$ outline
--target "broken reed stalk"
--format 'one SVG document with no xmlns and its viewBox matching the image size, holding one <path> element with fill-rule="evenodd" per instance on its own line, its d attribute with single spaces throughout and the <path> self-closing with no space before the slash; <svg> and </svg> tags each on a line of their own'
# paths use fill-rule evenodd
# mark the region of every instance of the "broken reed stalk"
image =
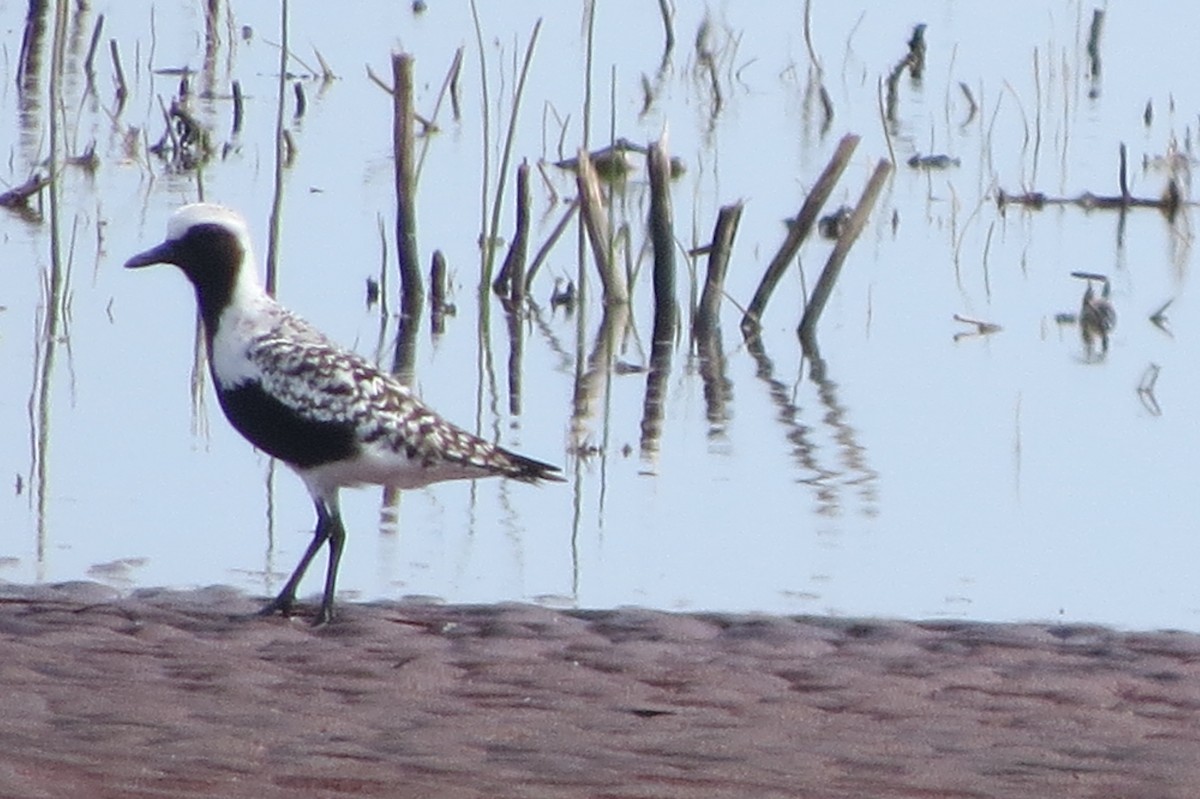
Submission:
<svg viewBox="0 0 1200 799">
<path fill-rule="evenodd" d="M 528 294 L 533 280 L 538 270 L 547 257 L 550 251 L 566 229 L 569 223 L 579 209 L 579 201 L 577 197 L 571 203 L 531 262 L 525 277 L 525 293 Z"/>
<path fill-rule="evenodd" d="M 698 339 L 704 339 L 718 327 L 720 302 L 724 292 L 724 282 L 733 242 L 743 210 L 743 203 L 739 202 L 721 207 L 716 221 L 709 250 L 706 280 L 702 292 L 693 326 L 693 336 Z"/>
<path fill-rule="evenodd" d="M 415 319 L 420 313 L 424 297 L 416 244 L 415 205 L 415 187 L 413 176 L 413 57 L 406 53 L 395 53 L 392 58 L 393 84 L 393 143 L 395 166 L 395 187 L 397 207 L 396 226 L 397 254 L 401 286 L 401 318 Z"/>
<path fill-rule="evenodd" d="M 653 279 L 655 306 L 653 333 L 654 341 L 673 339 L 677 322 L 677 312 L 675 298 L 675 247 L 670 190 L 670 160 L 667 154 L 665 138 L 649 145 L 647 156 L 650 191 L 649 229 L 654 257 Z"/>
<path fill-rule="evenodd" d="M 601 280 L 606 305 L 628 303 L 629 296 L 623 272 L 616 267 L 610 250 L 609 227 L 607 213 L 603 204 L 599 179 L 586 149 L 582 147 L 578 151 L 577 186 L 580 205 L 580 212 Z"/>
<path fill-rule="evenodd" d="M 110 39 L 110 54 L 113 65 L 116 83 L 116 91 L 117 105 L 116 114 L 119 114 L 125 104 L 128 94 L 128 90 L 125 76 L 121 63 L 118 44 L 116 39 Z"/>
<path fill-rule="evenodd" d="M 841 139 L 835 152 L 806 199 L 779 250 L 770 263 L 758 288 L 741 322 L 744 337 L 749 337 L 757 334 L 765 307 L 784 272 L 793 259 L 814 225 L 824 205 L 848 163 L 860 139 L 858 135 L 848 134 Z"/>
<path fill-rule="evenodd" d="M 84 63 L 84 71 L 87 81 L 88 87 L 94 87 L 95 70 L 94 69 L 94 61 L 95 55 L 103 28 L 104 22 L 104 14 L 99 14 L 97 17 Z"/>
<path fill-rule="evenodd" d="M 504 262 L 492 285 L 494 293 L 501 296 L 506 295 L 512 309 L 519 309 L 525 295 L 524 271 L 528 248 L 531 196 L 529 185 L 529 176 L 530 168 L 527 160 L 523 160 L 517 171 L 517 191 L 516 230 Z"/>
<path fill-rule="evenodd" d="M 432 141 L 431 134 L 437 130 L 437 118 L 446 94 L 451 91 L 451 87 L 456 84 L 463 60 L 464 47 L 460 46 L 456 51 L 450 68 L 444 80 L 434 105 L 430 118 L 425 124 L 422 137 L 422 146 L 415 170 L 415 181 L 419 183 L 424 163 Z M 454 109 L 454 114 L 456 121 L 460 118 L 457 97 L 452 98 Z"/>
<path fill-rule="evenodd" d="M 893 168 L 889 160 L 880 159 L 843 231 L 837 241 L 807 303 L 798 331 L 801 341 L 807 350 L 815 342 L 816 325 L 832 291 L 845 259 L 868 219 L 882 188 Z"/>
</svg>

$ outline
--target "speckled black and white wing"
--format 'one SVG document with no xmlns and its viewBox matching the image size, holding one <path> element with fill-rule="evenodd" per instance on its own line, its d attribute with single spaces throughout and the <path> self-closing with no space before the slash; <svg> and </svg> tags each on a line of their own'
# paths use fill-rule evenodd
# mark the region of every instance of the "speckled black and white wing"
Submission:
<svg viewBox="0 0 1200 799">
<path fill-rule="evenodd" d="M 308 474 L 306 480 L 331 486 L 376 483 L 408 489 L 442 480 L 500 475 L 529 482 L 557 478 L 554 467 L 500 448 L 445 421 L 414 396 L 410 389 L 357 354 L 338 347 L 306 322 L 276 306 L 276 324 L 248 339 L 245 355 L 252 377 L 241 384 L 218 390 L 230 421 L 261 448 Z M 243 429 L 246 420 L 261 419 L 254 430 Z M 256 415 L 246 407 L 254 403 L 262 404 L 262 413 Z"/>
</svg>

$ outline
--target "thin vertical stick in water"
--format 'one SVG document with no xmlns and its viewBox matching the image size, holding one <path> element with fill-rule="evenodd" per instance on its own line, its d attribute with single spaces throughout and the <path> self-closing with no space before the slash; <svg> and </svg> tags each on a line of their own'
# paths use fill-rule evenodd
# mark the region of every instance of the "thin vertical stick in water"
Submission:
<svg viewBox="0 0 1200 799">
<path fill-rule="evenodd" d="M 1126 206 L 1130 204 L 1131 195 L 1128 187 L 1127 174 L 1127 151 L 1125 143 L 1121 142 L 1119 149 L 1119 184 L 1121 195 L 1122 206 Z"/>
<path fill-rule="evenodd" d="M 514 311 L 506 315 L 506 324 L 510 346 L 507 372 L 508 376 L 509 414 L 515 417 L 520 415 L 522 410 L 522 386 L 521 377 L 522 371 L 524 326 L 521 315 L 515 311 L 520 306 L 514 306 Z"/>
<path fill-rule="evenodd" d="M 798 332 L 805 347 L 815 342 L 816 325 L 832 291 L 847 254 L 864 227 L 879 194 L 892 169 L 891 161 L 881 158 L 867 184 L 859 201 L 839 237 L 819 278 L 805 309 Z"/>
<path fill-rule="evenodd" d="M 499 225 L 499 219 L 508 166 L 511 158 L 512 147 L 515 136 L 515 129 L 521 101 L 533 54 L 542 22 L 540 17 L 535 24 L 526 50 L 513 99 L 508 129 L 506 135 L 499 170 L 498 180 L 487 239 L 482 286 L 488 285 L 491 281 L 491 274 Z"/>
<path fill-rule="evenodd" d="M 693 335 L 699 340 L 718 327 L 720 302 L 724 292 L 724 282 L 733 241 L 743 210 L 743 203 L 739 202 L 721 207 L 713 232 L 708 259 L 706 280 L 701 295 L 693 328 Z"/>
<path fill-rule="evenodd" d="M 415 196 L 416 188 L 413 178 L 414 153 L 413 138 L 413 57 L 405 53 L 395 53 L 392 58 L 393 96 L 393 143 L 395 170 L 397 259 L 400 278 L 401 308 L 399 327 L 392 367 L 392 371 L 406 384 L 412 382 L 414 369 L 417 338 L 424 298 L 424 291 L 417 252 L 415 216 Z"/>
<path fill-rule="evenodd" d="M 480 235 L 483 242 L 481 253 L 481 271 L 486 273 L 488 260 L 492 249 L 492 243 L 488 238 L 488 203 L 490 168 L 490 103 L 487 77 L 486 52 L 484 47 L 482 30 L 475 0 L 469 0 L 474 26 L 480 66 L 482 126 L 482 138 L 481 207 Z"/>
<path fill-rule="evenodd" d="M 529 176 L 530 168 L 527 160 L 523 160 L 517 172 L 517 193 L 516 230 L 504 262 L 493 284 L 493 290 L 500 296 L 508 295 L 511 310 L 518 310 L 523 302 L 525 293 L 524 273 L 528 247 L 531 196 L 529 186 Z"/>
<path fill-rule="evenodd" d="M 280 14 L 281 37 L 279 71 L 277 87 L 277 101 L 275 135 L 273 198 L 269 222 L 266 263 L 266 291 L 274 297 L 277 285 L 277 257 L 283 188 L 283 171 L 285 164 L 285 143 L 283 113 L 287 81 L 287 66 L 289 49 L 288 40 L 288 0 L 282 0 Z"/>
<path fill-rule="evenodd" d="M 654 259 L 653 280 L 655 303 L 653 339 L 673 339 L 677 320 L 675 289 L 675 244 L 670 193 L 670 165 L 664 138 L 649 145 L 647 157 L 650 191 L 649 227 Z"/>
<path fill-rule="evenodd" d="M 783 244 L 768 266 L 763 278 L 741 322 L 741 326 L 744 336 L 756 335 L 765 306 L 787 267 L 794 257 L 815 223 L 820 212 L 845 168 L 861 137 L 854 134 L 848 134 L 843 137 L 830 161 L 818 179 L 790 228 Z"/>
<path fill-rule="evenodd" d="M 298 79 L 293 85 L 295 100 L 295 109 L 293 118 L 298 120 L 302 118 L 306 112 L 307 102 L 303 86 Z"/>
<path fill-rule="evenodd" d="M 401 284 L 401 314 L 403 319 L 415 319 L 420 313 L 424 298 L 424 294 L 416 243 L 415 206 L 415 186 L 413 180 L 413 122 L 412 91 L 413 87 L 412 56 L 405 53 L 393 54 L 393 141 L 395 168 L 395 188 L 397 207 L 396 226 L 397 254 Z"/>
<path fill-rule="evenodd" d="M 1101 71 L 1100 40 L 1103 28 L 1105 13 L 1104 9 L 1096 8 L 1093 13 L 1087 46 L 1087 51 L 1090 63 L 1090 74 L 1094 83 L 1099 79 Z"/>
<path fill-rule="evenodd" d="M 588 0 L 585 4 L 587 17 L 585 55 L 585 83 L 582 132 L 582 145 L 586 150 L 590 145 L 592 82 L 594 28 L 597 0 Z"/>
<path fill-rule="evenodd" d="M 232 83 L 233 111 L 232 134 L 236 136 L 240 131 L 242 127 L 244 115 L 244 100 L 241 86 L 239 81 L 235 79 Z"/>
<path fill-rule="evenodd" d="M 644 456 L 657 451 L 662 427 L 667 381 L 669 375 L 678 315 L 675 302 L 675 246 L 670 195 L 670 166 L 664 140 L 660 139 L 649 147 L 647 155 L 651 191 L 649 224 L 654 258 L 653 278 L 655 301 L 655 309 L 650 360 L 643 409 L 641 447 Z"/>
<path fill-rule="evenodd" d="M 603 288 L 605 304 L 627 304 L 629 298 L 624 273 L 616 267 L 610 250 L 609 227 L 606 211 L 603 204 L 598 177 L 586 150 L 581 147 L 578 154 L 577 185 L 580 204 L 580 212 L 601 280 Z"/>
</svg>

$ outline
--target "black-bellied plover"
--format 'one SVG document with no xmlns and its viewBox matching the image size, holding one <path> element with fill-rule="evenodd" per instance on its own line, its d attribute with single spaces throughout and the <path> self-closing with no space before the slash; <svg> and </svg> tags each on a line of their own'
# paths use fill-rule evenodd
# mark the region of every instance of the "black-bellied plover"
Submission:
<svg viewBox="0 0 1200 799">
<path fill-rule="evenodd" d="M 313 539 L 279 594 L 263 608 L 263 614 L 290 614 L 296 602 L 296 589 L 314 556 L 328 542 L 329 556 L 322 601 L 315 624 L 332 619 L 336 577 L 345 537 L 339 509 L 339 488 L 374 483 L 406 490 L 445 480 L 501 476 L 532 483 L 542 480 L 562 481 L 557 467 L 503 449 L 453 425 L 420 402 L 406 386 L 359 355 L 339 347 L 268 295 L 260 282 L 246 223 L 238 213 L 218 205 L 202 203 L 183 206 L 170 217 L 165 242 L 127 260 L 130 268 L 162 263 L 177 265 L 193 284 L 205 333 L 211 373 L 220 405 L 231 424 L 256 447 L 289 465 L 302 478 L 315 503 L 317 518 Z"/>
</svg>

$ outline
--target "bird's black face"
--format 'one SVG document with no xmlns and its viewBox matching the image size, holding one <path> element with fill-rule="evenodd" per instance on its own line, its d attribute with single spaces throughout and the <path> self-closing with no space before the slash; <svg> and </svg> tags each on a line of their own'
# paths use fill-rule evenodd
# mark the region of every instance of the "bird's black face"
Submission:
<svg viewBox="0 0 1200 799">
<path fill-rule="evenodd" d="M 180 268 L 195 287 L 201 313 L 210 331 L 222 311 L 230 300 L 239 269 L 245 256 L 245 251 L 236 233 L 221 224 L 194 224 L 179 237 L 170 239 L 129 259 L 125 264 L 126 268 L 138 268 L 156 264 L 172 264 Z"/>
</svg>

